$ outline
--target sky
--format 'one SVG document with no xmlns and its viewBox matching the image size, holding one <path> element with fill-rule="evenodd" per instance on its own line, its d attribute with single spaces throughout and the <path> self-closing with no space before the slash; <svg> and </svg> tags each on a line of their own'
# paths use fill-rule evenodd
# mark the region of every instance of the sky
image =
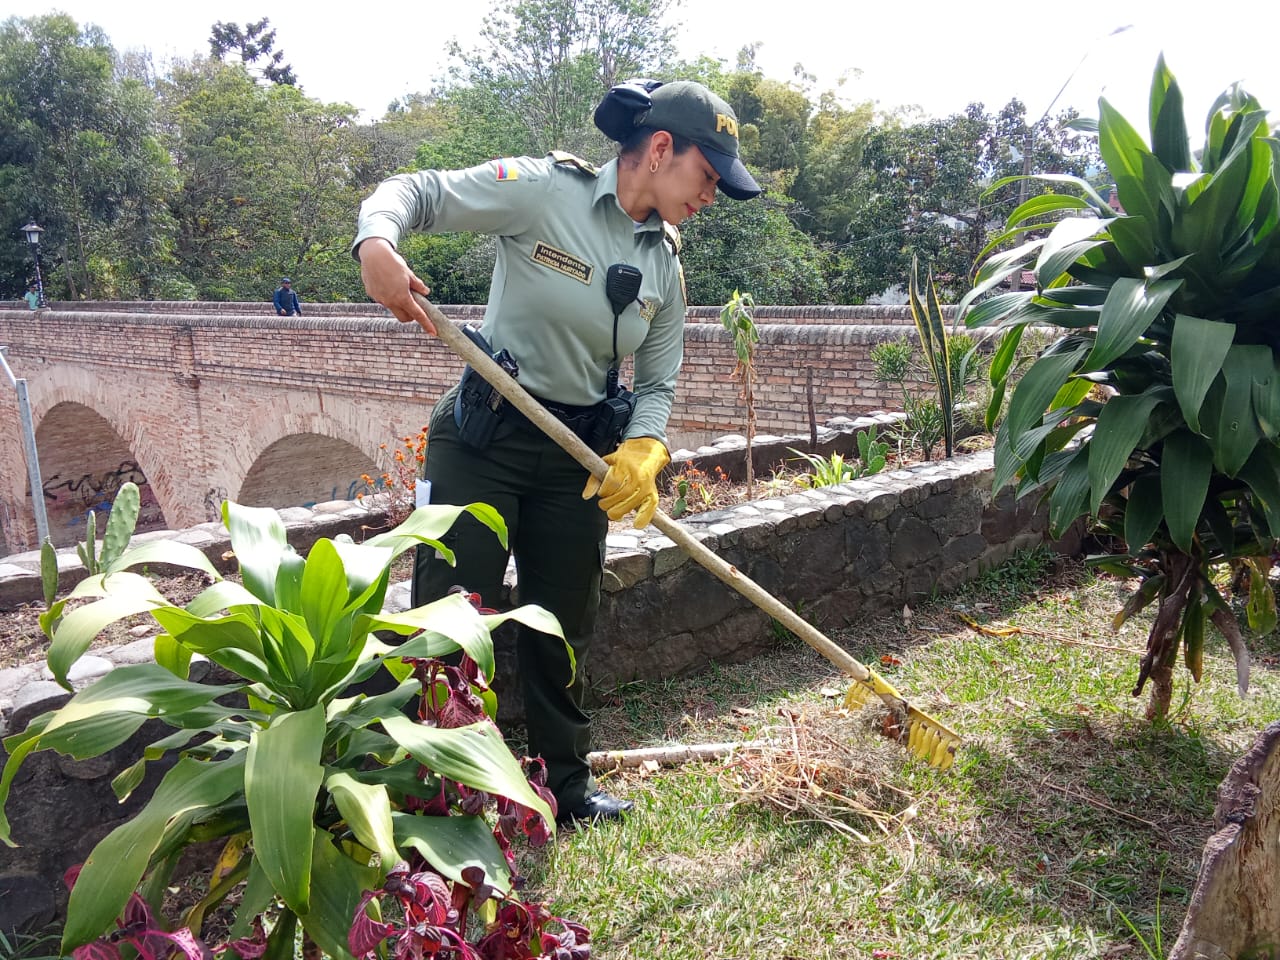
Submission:
<svg viewBox="0 0 1280 960">
<path fill-rule="evenodd" d="M 874 100 L 884 109 L 916 104 L 926 116 L 946 116 L 977 100 L 994 111 L 1016 96 L 1026 104 L 1030 119 L 1074 105 L 1085 116 L 1097 116 L 1097 99 L 1102 94 L 1145 134 L 1146 98 L 1157 55 L 1163 51 L 1184 92 L 1193 148 L 1202 142 L 1204 116 L 1217 95 L 1237 80 L 1280 116 L 1280 75 L 1275 52 L 1280 31 L 1280 9 L 1270 0 L 1241 0 L 1219 9 L 1150 0 L 1117 0 L 1102 4 L 1012 3 L 992 8 L 955 0 L 862 4 L 812 0 L 684 0 L 674 11 L 680 55 L 689 59 L 703 53 L 733 63 L 742 45 L 760 42 L 756 64 L 772 79 L 792 80 L 797 62 L 818 79 L 812 92 L 834 89 L 848 101 Z M 168 60 L 207 52 L 210 28 L 215 19 L 243 23 L 268 16 L 307 96 L 353 103 L 367 120 L 381 116 L 392 99 L 428 88 L 447 66 L 446 44 L 456 38 L 464 48 L 476 46 L 487 4 L 465 0 L 381 0 L 369 7 L 305 0 L 220 0 L 211 7 L 171 0 L 0 0 L 0 19 L 58 11 L 103 28 L 117 50 L 147 48 L 161 69 Z"/>
</svg>

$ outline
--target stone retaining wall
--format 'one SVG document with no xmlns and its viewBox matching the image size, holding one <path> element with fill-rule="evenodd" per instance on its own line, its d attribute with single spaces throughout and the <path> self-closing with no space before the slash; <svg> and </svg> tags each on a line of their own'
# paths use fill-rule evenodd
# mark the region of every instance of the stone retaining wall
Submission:
<svg viewBox="0 0 1280 960">
<path fill-rule="evenodd" d="M 1045 538 L 1045 516 L 1033 500 L 1015 501 L 1010 488 L 993 497 L 991 455 L 983 452 L 690 517 L 686 522 L 704 542 L 768 590 L 800 609 L 819 629 L 832 630 L 954 587 Z M 739 661 L 766 651 L 775 641 L 769 618 L 687 558 L 677 546 L 651 529 L 609 537 L 604 591 L 595 646 L 585 667 L 592 692 L 610 692 L 623 682 L 693 673 L 715 663 Z M 8 852 L 0 866 L 0 929 L 52 920 L 65 903 L 59 878 L 66 867 L 83 859 L 99 838 L 136 810 L 148 787 L 123 807 L 116 805 L 109 782 L 156 734 L 146 728 L 107 757 L 81 762 L 41 753 L 26 761 L 7 808 L 20 849 Z M 0 713 L 9 731 L 20 731 L 34 717 L 65 702 L 67 694 L 45 677 L 42 663 L 0 672 Z M 362 525 L 351 504 L 337 503 L 316 508 L 328 520 L 310 524 L 286 511 L 291 536 L 303 543 Z M 87 683 L 121 663 L 149 657 L 151 638 L 143 637 L 131 644 L 84 657 L 78 665 L 78 683 Z M 178 535 L 219 557 L 228 544 L 210 524 Z M 701 455 L 742 459 L 743 442 L 727 438 Z M 509 676 L 514 652 L 505 638 L 498 637 L 499 674 Z M 407 605 L 407 584 L 398 584 L 388 595 L 389 608 Z M 518 713 L 520 706 L 512 691 L 499 689 L 505 714 Z M 822 443 L 848 442 L 854 431 L 823 430 Z M 149 784 L 163 772 L 152 763 Z"/>
</svg>

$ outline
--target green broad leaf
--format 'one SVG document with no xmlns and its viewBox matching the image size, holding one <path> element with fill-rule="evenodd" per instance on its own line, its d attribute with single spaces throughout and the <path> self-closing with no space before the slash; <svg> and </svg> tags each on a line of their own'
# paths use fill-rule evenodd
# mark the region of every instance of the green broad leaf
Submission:
<svg viewBox="0 0 1280 960">
<path fill-rule="evenodd" d="M 975 277 L 973 288 L 963 297 L 958 306 L 958 315 L 963 315 L 969 304 L 999 284 L 1016 271 L 1024 268 L 1027 263 L 1034 259 L 1046 240 L 1042 238 L 1025 242 L 1014 249 L 991 256 L 981 264 Z"/>
<path fill-rule="evenodd" d="M 143 565 L 167 564 L 202 571 L 218 582 L 223 579 L 208 557 L 201 551 L 192 545 L 173 540 L 155 540 L 138 545 L 127 550 L 110 566 L 108 572 L 112 573 Z"/>
<path fill-rule="evenodd" d="M 1161 53 L 1158 59 L 1151 88 L 1150 103 L 1150 124 L 1153 153 L 1170 172 L 1189 171 L 1192 167 L 1188 135 L 1185 124 L 1184 106 L 1181 92 L 1172 73 L 1168 68 Z"/>
<path fill-rule="evenodd" d="M 1174 319 L 1171 347 L 1171 362 L 1173 386 L 1184 417 L 1193 431 L 1203 434 L 1199 421 L 1200 410 L 1210 386 L 1217 375 L 1232 344 L 1235 328 L 1234 324 L 1217 322 L 1178 313 Z"/>
<path fill-rule="evenodd" d="M 1049 408 L 1050 402 L 1074 371 L 1087 350 L 1087 343 L 1057 352 L 1044 354 L 1028 370 L 1016 386 L 1005 421 L 1010 439 L 1015 440 L 1024 432 L 1040 425 L 1043 416 Z"/>
<path fill-rule="evenodd" d="M 275 895 L 259 861 L 256 858 L 251 861 L 244 891 L 230 931 L 232 938 L 248 937 L 252 932 L 252 920 L 270 908 Z M 226 960 L 235 960 L 225 954 Z"/>
<path fill-rule="evenodd" d="M 1173 224 L 1171 239 L 1177 250 L 1198 254 L 1194 265 L 1202 272 L 1215 273 L 1222 262 L 1223 244 L 1235 222 L 1250 178 L 1250 152 L 1233 152 L 1229 159 L 1217 170 L 1205 188 Z M 1248 211 L 1248 219 L 1252 219 L 1254 211 Z"/>
<path fill-rule="evenodd" d="M 384 862 L 382 870 L 356 861 L 336 845 L 331 836 L 322 831 L 317 831 L 312 852 L 311 911 L 301 919 L 303 927 L 324 954 L 336 960 L 353 960 L 348 943 L 348 934 L 364 893 L 380 886 L 388 869 L 395 863 Z"/>
<path fill-rule="evenodd" d="M 1124 535 L 1129 554 L 1137 554 L 1150 542 L 1163 516 L 1163 505 L 1160 490 L 1159 476 L 1155 474 L 1145 474 L 1135 479 L 1127 495 L 1124 522 Z"/>
<path fill-rule="evenodd" d="M 152 612 L 169 604 L 148 584 L 149 591 L 130 591 L 112 595 L 75 609 L 65 615 L 55 629 L 47 658 L 49 667 L 56 681 L 67 690 L 72 689 L 66 675 L 104 628 L 126 617 L 145 612 Z"/>
<path fill-rule="evenodd" d="M 1072 521 L 1087 511 L 1089 496 L 1089 465 L 1091 445 L 1086 445 L 1079 449 L 1069 463 L 1054 487 L 1049 500 L 1050 528 L 1055 536 L 1061 536 Z"/>
<path fill-rule="evenodd" d="M 425 780 L 420 774 L 421 766 L 418 761 L 411 757 L 393 764 L 372 769 L 363 769 L 350 771 L 355 778 L 365 783 L 377 784 L 385 786 L 398 804 L 402 806 L 405 798 L 411 796 L 425 799 L 439 794 L 439 779 L 428 775 Z"/>
<path fill-rule="evenodd" d="M 345 651 L 350 645 L 350 631 L 345 631 L 345 636 L 330 638 L 336 626 L 343 621 L 345 609 L 350 599 L 347 576 L 340 556 L 331 540 L 321 539 L 314 544 L 309 552 L 302 574 L 299 611 L 305 619 L 308 631 L 315 641 L 317 654 L 322 657 L 332 654 L 335 642 Z"/>
<path fill-rule="evenodd" d="M 302 579 L 306 564 L 305 560 L 295 552 L 285 552 L 281 556 L 275 579 L 275 599 L 272 605 L 281 610 L 299 614 L 302 610 L 301 589 Z"/>
<path fill-rule="evenodd" d="M 50 608 L 54 604 L 57 591 L 59 575 L 57 564 L 57 551 L 47 537 L 41 545 L 41 571 L 42 593 L 46 608 Z"/>
<path fill-rule="evenodd" d="M 1008 219 L 1008 226 L 1012 227 L 1028 219 L 1040 217 L 1062 210 L 1070 210 L 1093 209 L 1086 199 L 1067 194 L 1047 193 L 1032 197 L 1015 209 Z M 1037 224 L 1042 230 L 1046 224 Z"/>
<path fill-rule="evenodd" d="M 355 611 L 376 613 L 381 609 L 386 590 L 388 569 L 394 559 L 394 554 L 390 548 L 359 544 L 336 538 L 331 544 L 339 556 L 346 574 L 348 591 L 353 599 L 347 608 Z"/>
<path fill-rule="evenodd" d="M 1212 469 L 1212 455 L 1204 440 L 1188 430 L 1179 430 L 1169 435 L 1164 442 L 1160 476 L 1163 510 L 1170 537 L 1174 544 L 1185 553 L 1191 554 L 1193 536 L 1201 515 Z"/>
<path fill-rule="evenodd" d="M 384 865 L 393 865 L 400 859 L 393 830 L 390 800 L 385 785 L 362 782 L 346 771 L 329 772 L 324 782 L 342 817 L 359 843 L 379 854 Z"/>
<path fill-rule="evenodd" d="M 108 571 L 115 569 L 115 563 L 124 551 L 134 531 L 140 509 L 140 492 L 138 486 L 128 480 L 120 486 L 113 501 L 104 535 L 102 549 L 98 562 L 100 569 Z"/>
<path fill-rule="evenodd" d="M 508 866 L 488 824 L 481 817 L 461 815 L 431 817 L 397 813 L 394 817 L 396 842 L 402 847 L 415 849 L 445 877 L 458 883 L 466 883 L 461 874 L 467 867 L 478 867 L 484 871 L 485 882 L 505 894 L 511 892 L 511 879 Z"/>
<path fill-rule="evenodd" d="M 1225 383 L 1225 392 L 1216 431 L 1207 438 L 1214 452 L 1214 461 L 1223 472 L 1233 478 L 1248 459 L 1261 437 L 1261 432 L 1258 421 L 1252 410 L 1253 389 L 1255 382 L 1263 382 L 1275 374 L 1275 364 L 1271 349 L 1265 346 L 1236 344 L 1230 347 L 1222 365 L 1222 373 Z"/>
<path fill-rule="evenodd" d="M 111 785 L 118 801 L 124 803 L 145 777 L 146 764 L 159 759 L 171 749 L 180 749 L 202 732 L 196 729 L 182 729 L 146 746 L 141 758 L 114 778 Z"/>
<path fill-rule="evenodd" d="M 1263 437 L 1268 440 L 1275 440 L 1280 434 L 1280 367 L 1273 360 L 1272 367 L 1269 373 L 1254 380 L 1251 390 L 1251 398 L 1256 419 Z"/>
<path fill-rule="evenodd" d="M 434 602 L 396 614 L 363 615 L 356 620 L 353 632 L 363 636 L 371 631 L 388 630 L 403 635 L 426 631 L 421 635 L 396 648 L 377 644 L 372 649 L 402 657 L 436 657 L 463 650 L 477 663 L 486 677 L 492 677 L 495 668 L 492 639 L 482 617 L 461 594 L 450 594 Z"/>
<path fill-rule="evenodd" d="M 1182 631 L 1185 664 L 1197 683 L 1201 680 L 1203 665 L 1203 651 L 1207 613 L 1202 602 L 1201 591 L 1197 588 L 1193 588 L 1188 595 L 1188 600 L 1182 623 Z"/>
<path fill-rule="evenodd" d="M 1265 571 L 1255 559 L 1248 562 L 1250 573 L 1250 587 L 1246 607 L 1247 621 L 1251 630 L 1260 637 L 1275 631 L 1277 624 L 1277 613 L 1276 598 Z"/>
<path fill-rule="evenodd" d="M 1206 549 L 1207 557 L 1221 556 L 1223 558 L 1233 556 L 1235 545 L 1235 535 L 1232 521 L 1221 501 L 1216 496 L 1209 496 L 1205 502 L 1202 518 L 1208 526 L 1208 531 L 1217 549 Z M 1202 542 L 1207 548 L 1212 545 L 1205 543 L 1205 535 L 1202 530 Z"/>
<path fill-rule="evenodd" d="M 324 707 L 318 705 L 303 711 L 279 713 L 267 729 L 258 731 L 249 743 L 244 772 L 244 786 L 254 838 L 254 852 L 278 896 L 300 916 L 309 911 L 316 797 L 325 772 L 320 760 L 325 733 Z"/>
<path fill-rule="evenodd" d="M 5 739 L 4 745 L 8 755 L 0 779 L 0 839 L 7 847 L 14 848 L 19 845 L 12 840 L 11 826 L 5 813 L 7 802 L 11 787 L 19 769 L 28 755 L 39 748 L 39 733 L 51 715 L 45 714 L 32 720 L 25 731 Z"/>
<path fill-rule="evenodd" d="M 1060 221 L 1054 226 L 1041 249 L 1034 269 L 1040 287 L 1046 287 L 1063 274 L 1068 266 L 1076 261 L 1085 251 L 1101 245 L 1105 241 L 1092 239 L 1105 230 L 1111 221 L 1090 217 L 1070 217 Z"/>
<path fill-rule="evenodd" d="M 1099 314 L 1096 342 L 1083 367 L 1084 371 L 1104 369 L 1138 342 L 1152 322 L 1164 308 L 1169 299 L 1182 283 L 1181 279 L 1167 279 L 1148 284 L 1140 279 L 1120 278 L 1115 282 Z"/>
<path fill-rule="evenodd" d="M 187 680 L 189 676 L 190 663 L 192 658 L 192 651 L 177 641 L 170 634 L 162 633 L 155 638 L 153 654 L 155 662 L 182 680 Z"/>
<path fill-rule="evenodd" d="M 1119 258 L 1128 266 L 1128 272 L 1136 275 L 1155 258 L 1155 247 L 1151 224 L 1145 217 L 1125 216 L 1109 221 L 1108 232 Z"/>
<path fill-rule="evenodd" d="M 1157 222 L 1155 204 L 1145 189 L 1143 156 L 1152 156 L 1146 144 L 1124 117 L 1104 98 L 1099 99 L 1099 149 L 1110 173 L 1116 180 L 1119 199 L 1124 209 L 1133 216 L 1143 217 L 1150 225 Z"/>
<path fill-rule="evenodd" d="M 253 607 L 262 605 L 263 601 L 247 591 L 240 583 L 229 580 L 220 580 L 207 588 L 185 605 L 184 610 L 198 618 L 207 619 L 218 613 L 237 607 Z"/>
<path fill-rule="evenodd" d="M 552 825 L 554 818 L 549 805 L 534 792 L 498 729 L 491 722 L 481 721 L 464 727 L 444 729 L 432 728 L 417 724 L 402 716 L 391 716 L 383 720 L 384 729 L 398 744 L 437 775 L 498 796 L 504 796 L 539 813 Z"/>
<path fill-rule="evenodd" d="M 387 715 L 400 712 L 402 707 L 421 689 L 418 680 L 409 680 L 400 684 L 393 690 L 370 697 L 362 694 L 352 698 L 336 699 L 329 703 L 326 710 L 326 722 L 329 730 L 325 746 L 331 746 L 336 737 L 344 735 L 348 731 L 361 729 Z"/>
<path fill-rule="evenodd" d="M 164 777 L 151 801 L 135 817 L 111 831 L 91 852 L 70 895 L 62 941 L 63 955 L 103 935 L 115 922 L 143 876 L 153 854 L 167 837 L 180 835 L 200 812 L 216 807 L 242 788 L 244 773 L 243 753 L 211 763 L 182 758 Z"/>
<path fill-rule="evenodd" d="M 452 552 L 440 542 L 440 538 L 452 527 L 458 517 L 467 512 L 493 531 L 505 548 L 508 544 L 506 525 L 500 514 L 488 504 L 474 503 L 466 506 L 428 505 L 417 508 L 405 521 L 392 530 L 369 539 L 366 546 L 387 548 L 391 549 L 393 559 L 406 550 L 421 543 L 428 544 L 442 553 L 449 562 L 453 562 Z"/>
<path fill-rule="evenodd" d="M 1029 303 L 1034 292 L 1028 290 L 994 296 L 976 305 L 965 314 L 963 320 L 965 326 L 971 329 L 983 327 L 998 322 L 1019 307 Z"/>
<path fill-rule="evenodd" d="M 1096 515 L 1104 498 L 1108 495 L 1143 434 L 1151 411 L 1168 393 L 1167 388 L 1155 388 L 1137 396 L 1115 395 L 1104 404 L 1089 442 L 1091 451 L 1089 459 L 1089 481 L 1091 490 L 1090 511 Z"/>
<path fill-rule="evenodd" d="M 1257 446 L 1250 458 L 1237 475 L 1250 487 L 1253 503 L 1261 509 L 1272 537 L 1280 538 L 1280 452 L 1273 443 L 1262 443 Z"/>
<path fill-rule="evenodd" d="M 247 507 L 228 500 L 223 503 L 223 520 L 228 530 L 244 586 L 251 593 L 265 603 L 275 603 L 274 590 L 277 572 L 282 554 L 293 551 L 288 543 L 284 525 L 275 509 Z"/>
<path fill-rule="evenodd" d="M 984 198 L 996 192 L 1004 186 L 1027 179 L 1057 185 L 1071 186 L 1079 189 L 1091 205 L 1100 212 L 1110 213 L 1111 209 L 1106 201 L 1087 180 L 1073 175 L 1044 173 L 1027 176 L 1015 175 L 1000 178 L 983 192 L 982 197 Z M 1077 123 L 1087 123 L 1082 120 Z"/>
<path fill-rule="evenodd" d="M 1113 631 L 1119 631 L 1127 620 L 1138 613 L 1156 599 L 1165 581 L 1164 574 L 1158 574 L 1145 579 L 1128 599 L 1122 608 L 1114 617 L 1111 625 Z M 1131 571 L 1122 569 L 1117 571 L 1107 571 L 1119 576 L 1126 577 L 1133 575 Z M 1103 563 L 1097 565 L 1103 568 Z"/>
<path fill-rule="evenodd" d="M 158 664 L 122 665 L 79 692 L 52 715 L 40 736 L 40 749 L 52 749 L 79 759 L 97 756 L 124 742 L 147 718 L 181 714 L 207 704 L 223 695 L 239 691 L 242 687 L 192 683 L 179 679 Z"/>
<path fill-rule="evenodd" d="M 216 660 L 215 656 L 228 648 L 242 651 L 260 663 L 265 662 L 258 620 L 245 613 L 231 613 L 216 617 L 202 617 L 180 608 L 168 607 L 152 613 L 160 625 L 179 642 L 193 650 Z M 257 681 L 263 678 L 253 677 Z"/>
</svg>

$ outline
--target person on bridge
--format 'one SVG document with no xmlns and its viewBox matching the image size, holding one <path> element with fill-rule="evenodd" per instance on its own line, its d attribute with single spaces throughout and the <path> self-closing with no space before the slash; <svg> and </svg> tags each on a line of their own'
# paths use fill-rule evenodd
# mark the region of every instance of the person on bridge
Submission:
<svg viewBox="0 0 1280 960">
<path fill-rule="evenodd" d="M 488 502 L 506 518 L 517 566 L 520 603 L 539 604 L 557 616 L 578 665 L 575 677 L 562 641 L 521 625 L 517 647 L 531 755 L 543 757 L 561 823 L 621 818 L 633 805 L 597 789 L 585 758 L 590 746 L 590 720 L 583 711 L 583 668 L 597 616 L 608 523 L 635 511 L 635 528 L 648 526 L 658 502 L 656 476 L 670 460 L 664 438 L 682 355 L 685 297 L 676 226 L 713 202 L 717 188 L 733 199 L 747 200 L 761 191 L 738 157 L 737 119 L 727 103 L 697 82 L 630 81 L 613 88 L 595 110 L 595 125 L 620 144 L 617 157 L 599 169 L 570 154 L 500 159 L 464 170 L 415 172 L 389 178 L 362 204 L 353 248 L 367 293 L 401 320 L 436 331 L 410 292 L 430 293 L 395 248 L 406 231 L 477 231 L 497 236 L 499 245 L 482 332 L 495 356 L 518 366 L 518 380 L 552 413 L 604 456 L 611 469 L 599 483 L 509 404 L 492 403 L 484 381 L 468 374 L 439 400 L 430 417 L 425 471 L 434 503 Z M 456 569 L 419 546 L 413 579 L 413 605 L 429 603 L 460 583 L 494 606 L 509 557 L 490 531 L 465 515 L 445 538 L 457 559 Z M 616 386 L 619 357 L 634 354 L 634 394 Z M 612 279 L 629 274 L 640 285 L 620 304 Z"/>
<path fill-rule="evenodd" d="M 41 306 L 39 288 L 36 282 L 31 282 L 24 296 L 24 298 L 30 310 L 35 311 Z"/>
<path fill-rule="evenodd" d="M 273 303 L 278 316 L 285 316 L 302 315 L 299 297 L 292 288 L 291 278 L 283 277 L 273 296 Z"/>
</svg>

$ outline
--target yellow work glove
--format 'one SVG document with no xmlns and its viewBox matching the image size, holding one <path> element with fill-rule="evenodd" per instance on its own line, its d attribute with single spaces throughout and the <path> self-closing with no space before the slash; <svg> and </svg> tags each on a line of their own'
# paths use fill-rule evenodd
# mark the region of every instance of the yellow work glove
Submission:
<svg viewBox="0 0 1280 960">
<path fill-rule="evenodd" d="M 646 436 L 624 440 L 616 450 L 603 458 L 610 468 L 602 481 L 590 476 L 582 495 L 584 500 L 598 494 L 600 508 L 606 512 L 611 520 L 620 520 L 628 513 L 635 509 L 634 527 L 639 530 L 649 524 L 658 505 L 657 476 L 670 461 L 669 453 L 661 441 Z"/>
</svg>

